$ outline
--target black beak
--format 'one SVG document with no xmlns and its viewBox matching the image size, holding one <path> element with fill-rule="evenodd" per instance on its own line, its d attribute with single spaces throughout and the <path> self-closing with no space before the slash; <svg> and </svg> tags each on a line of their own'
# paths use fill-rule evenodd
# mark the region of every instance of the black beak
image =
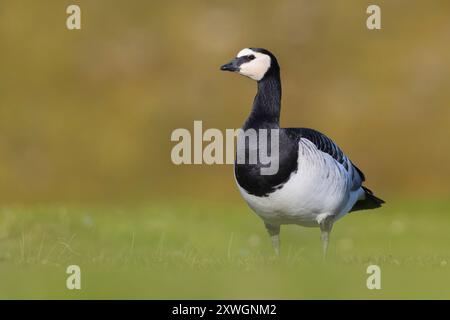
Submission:
<svg viewBox="0 0 450 320">
<path fill-rule="evenodd" d="M 221 66 L 220 69 L 220 70 L 225 71 L 229 71 L 234 72 L 239 71 L 240 68 L 239 67 L 238 59 L 233 59 L 232 61 L 226 64 Z"/>
</svg>

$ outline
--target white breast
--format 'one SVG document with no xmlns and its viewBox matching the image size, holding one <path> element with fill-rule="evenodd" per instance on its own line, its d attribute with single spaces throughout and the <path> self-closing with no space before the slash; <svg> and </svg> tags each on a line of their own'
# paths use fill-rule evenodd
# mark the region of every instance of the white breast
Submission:
<svg viewBox="0 0 450 320">
<path fill-rule="evenodd" d="M 287 182 L 279 189 L 265 197 L 260 197 L 249 194 L 239 186 L 240 192 L 251 208 L 265 221 L 280 224 L 286 224 L 290 223 L 308 226 L 317 226 L 318 221 L 328 215 L 334 215 L 339 218 L 349 211 L 357 200 L 360 192 L 359 190 L 351 192 L 351 178 L 344 167 L 336 161 L 329 155 L 318 150 L 314 144 L 306 139 L 301 139 L 299 144 L 298 167 L 297 171 L 291 175 Z"/>
</svg>

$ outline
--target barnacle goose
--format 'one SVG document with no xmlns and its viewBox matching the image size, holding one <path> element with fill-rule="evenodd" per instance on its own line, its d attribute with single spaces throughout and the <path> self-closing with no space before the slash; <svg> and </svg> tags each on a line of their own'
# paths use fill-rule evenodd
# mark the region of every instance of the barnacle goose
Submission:
<svg viewBox="0 0 450 320">
<path fill-rule="evenodd" d="M 362 185 L 365 180 L 364 175 L 331 139 L 319 132 L 309 128 L 279 128 L 281 93 L 280 68 L 274 55 L 266 49 L 258 48 L 245 48 L 230 62 L 222 66 L 220 70 L 235 72 L 257 81 L 257 91 L 251 112 L 243 126 L 242 130 L 277 129 L 279 138 L 279 169 L 275 175 L 261 175 L 260 168 L 264 166 L 258 159 L 256 164 L 235 162 L 234 173 L 241 194 L 248 204 L 262 219 L 272 240 L 275 253 L 279 255 L 279 243 L 280 226 L 284 224 L 295 224 L 310 227 L 319 227 L 321 231 L 321 238 L 324 256 L 327 251 L 330 232 L 334 223 L 349 212 L 380 207 L 385 202 L 373 194 L 370 190 Z M 242 146 L 245 150 L 236 150 L 249 152 L 249 143 Z"/>
</svg>

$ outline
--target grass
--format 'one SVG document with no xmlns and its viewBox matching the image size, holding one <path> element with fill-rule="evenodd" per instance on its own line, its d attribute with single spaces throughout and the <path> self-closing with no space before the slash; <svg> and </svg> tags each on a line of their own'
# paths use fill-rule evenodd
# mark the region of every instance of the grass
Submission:
<svg viewBox="0 0 450 320">
<path fill-rule="evenodd" d="M 4 207 L 0 209 L 0 298 L 50 298 L 69 299 L 73 298 L 204 299 L 263 299 L 368 298 L 380 299 L 403 298 L 450 298 L 450 214 L 450 202 L 436 201 L 400 201 L 377 211 L 350 214 L 336 224 L 332 233 L 329 257 L 325 263 L 322 259 L 318 229 L 287 226 L 282 228 L 282 256 L 274 259 L 268 237 L 259 219 L 244 205 L 180 203 L 171 205 L 153 205 L 130 207 Z M 80 265 L 82 274 L 82 290 L 66 290 L 66 267 L 72 264 Z M 368 290 L 366 286 L 366 267 L 372 263 L 381 266 L 381 290 Z"/>
</svg>

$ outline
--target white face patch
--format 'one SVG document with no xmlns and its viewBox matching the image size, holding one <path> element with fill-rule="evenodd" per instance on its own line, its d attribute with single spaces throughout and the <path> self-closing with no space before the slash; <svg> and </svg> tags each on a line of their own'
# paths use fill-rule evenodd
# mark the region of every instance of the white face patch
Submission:
<svg viewBox="0 0 450 320">
<path fill-rule="evenodd" d="M 259 52 L 254 51 L 248 48 L 245 48 L 238 53 L 236 57 L 240 57 L 250 55 L 254 55 L 255 59 L 245 63 L 241 64 L 240 67 L 239 73 L 252 79 L 258 81 L 262 79 L 269 68 L 271 64 L 271 60 L 270 56 Z"/>
</svg>

